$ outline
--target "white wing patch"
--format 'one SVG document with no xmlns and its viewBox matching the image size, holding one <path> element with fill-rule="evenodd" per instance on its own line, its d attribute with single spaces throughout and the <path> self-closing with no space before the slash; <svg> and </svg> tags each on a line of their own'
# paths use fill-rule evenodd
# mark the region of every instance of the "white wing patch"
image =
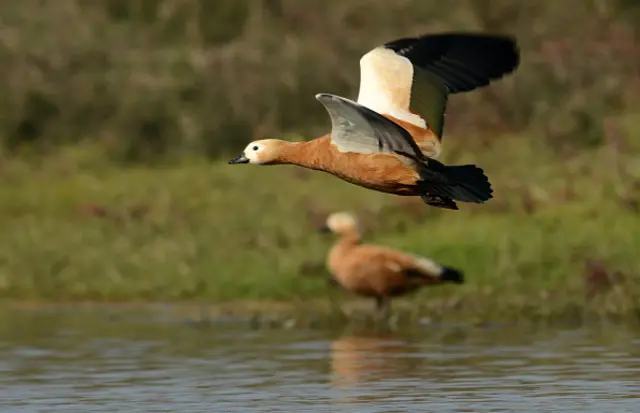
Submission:
<svg viewBox="0 0 640 413">
<path fill-rule="evenodd" d="M 422 256 L 414 255 L 414 257 L 421 268 L 426 272 L 435 276 L 440 276 L 441 272 L 442 272 L 442 268 L 439 264 L 432 260 Z"/>
<path fill-rule="evenodd" d="M 382 47 L 378 47 L 365 54 L 360 60 L 360 79 L 359 94 L 357 99 L 358 103 L 376 112 L 389 115 L 422 128 L 427 128 L 425 120 L 409 111 L 414 70 L 413 66 L 409 59 L 398 55 L 393 51 Z"/>
</svg>

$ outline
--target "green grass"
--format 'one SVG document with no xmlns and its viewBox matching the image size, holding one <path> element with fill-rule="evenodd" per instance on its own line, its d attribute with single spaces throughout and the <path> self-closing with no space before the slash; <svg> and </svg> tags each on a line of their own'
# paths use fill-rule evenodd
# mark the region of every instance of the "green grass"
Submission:
<svg viewBox="0 0 640 413">
<path fill-rule="evenodd" d="M 445 145 L 445 162 L 474 162 L 483 167 L 494 183 L 496 198 L 484 205 L 462 205 L 459 212 L 439 210 L 403 199 L 358 188 L 316 171 L 303 174 L 295 167 L 232 166 L 189 158 L 177 164 L 154 167 L 122 167 L 109 162 L 92 148 L 74 147 L 51 158 L 3 161 L 0 171 L 3 183 L 0 189 L 0 297 L 9 300 L 42 301 L 210 301 L 220 302 L 262 300 L 301 303 L 349 299 L 348 295 L 328 286 L 320 268 L 305 276 L 303 268 L 310 263 L 321 265 L 334 238 L 316 233 L 308 215 L 314 211 L 354 210 L 365 221 L 367 240 L 417 252 L 466 271 L 467 284 L 426 289 L 407 300 L 412 308 L 439 313 L 466 311 L 470 314 L 548 314 L 592 308 L 599 312 L 620 313 L 638 310 L 640 262 L 640 216 L 634 203 L 640 198 L 640 165 L 637 146 L 623 152 L 607 147 L 559 157 L 537 140 L 518 137 L 500 137 L 487 150 L 465 153 L 451 141 Z M 606 290 L 588 304 L 584 298 L 585 259 L 601 260 L 609 271 L 619 270 L 626 275 L 626 284 Z M 636 120 L 632 117 L 620 121 L 630 134 Z"/>
</svg>

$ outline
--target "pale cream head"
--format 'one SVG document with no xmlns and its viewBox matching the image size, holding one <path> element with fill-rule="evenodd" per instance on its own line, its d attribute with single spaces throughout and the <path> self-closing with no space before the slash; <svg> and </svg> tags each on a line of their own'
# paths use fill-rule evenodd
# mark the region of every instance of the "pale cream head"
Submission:
<svg viewBox="0 0 640 413">
<path fill-rule="evenodd" d="M 328 229 L 332 232 L 341 234 L 343 233 L 355 231 L 355 232 L 360 233 L 359 223 L 355 216 L 347 212 L 337 212 L 332 214 L 327 218 L 326 225 Z"/>
<path fill-rule="evenodd" d="M 277 160 L 283 143 L 283 141 L 272 139 L 264 139 L 251 142 L 245 148 L 240 155 L 228 161 L 229 164 L 250 164 L 261 165 L 271 163 Z"/>
</svg>

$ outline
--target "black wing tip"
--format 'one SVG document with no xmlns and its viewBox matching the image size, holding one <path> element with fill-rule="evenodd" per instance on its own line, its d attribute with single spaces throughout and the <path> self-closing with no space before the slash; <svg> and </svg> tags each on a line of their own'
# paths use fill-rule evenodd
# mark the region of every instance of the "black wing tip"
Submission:
<svg viewBox="0 0 640 413">
<path fill-rule="evenodd" d="M 445 32 L 428 34 L 412 37 L 399 38 L 385 43 L 382 47 L 398 52 L 411 46 L 418 42 L 422 42 L 429 41 L 435 45 L 439 45 L 442 47 L 450 47 L 460 42 L 491 43 L 504 49 L 505 51 L 510 50 L 514 54 L 519 56 L 519 45 L 516 37 L 508 34 L 483 32 L 465 32 L 461 31 L 457 32 L 454 31 L 450 32 Z"/>
<path fill-rule="evenodd" d="M 452 94 L 468 91 L 487 85 L 493 80 L 497 80 L 515 71 L 520 64 L 520 51 L 516 37 L 508 34 L 500 34 L 477 32 L 445 32 L 397 39 L 386 43 L 382 47 L 392 50 L 397 54 L 407 58 L 415 65 L 431 72 L 440 78 Z"/>
</svg>

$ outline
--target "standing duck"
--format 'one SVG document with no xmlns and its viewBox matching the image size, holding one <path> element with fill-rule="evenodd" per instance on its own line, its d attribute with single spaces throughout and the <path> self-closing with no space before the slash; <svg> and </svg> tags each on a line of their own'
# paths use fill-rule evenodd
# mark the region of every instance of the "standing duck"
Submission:
<svg viewBox="0 0 640 413">
<path fill-rule="evenodd" d="M 426 204 L 437 207 L 458 210 L 456 202 L 483 203 L 493 197 L 493 189 L 482 169 L 472 165 L 447 166 L 435 159 L 440 155 L 446 105 L 449 94 L 471 91 L 513 72 L 519 64 L 519 51 L 514 39 L 506 36 L 465 33 L 443 33 L 391 41 L 368 52 L 360 59 L 360 84 L 357 102 L 327 92 L 315 95 L 330 116 L 332 127 L 330 134 L 305 142 L 290 142 L 274 139 L 257 140 L 248 144 L 240 155 L 230 160 L 229 164 L 247 164 L 266 165 L 291 164 L 329 173 L 343 180 L 369 189 L 402 196 L 420 196 Z"/>
<path fill-rule="evenodd" d="M 441 265 L 427 258 L 381 246 L 362 244 L 362 239 L 356 218 L 351 214 L 344 212 L 338 212 L 330 215 L 321 230 L 339 234 L 340 238 L 331 249 L 327 258 L 327 266 L 335 282 L 346 290 L 361 296 L 374 298 L 378 312 L 388 313 L 391 299 L 416 290 L 426 285 L 435 285 L 447 283 L 464 283 L 464 273 L 457 269 Z"/>
</svg>

